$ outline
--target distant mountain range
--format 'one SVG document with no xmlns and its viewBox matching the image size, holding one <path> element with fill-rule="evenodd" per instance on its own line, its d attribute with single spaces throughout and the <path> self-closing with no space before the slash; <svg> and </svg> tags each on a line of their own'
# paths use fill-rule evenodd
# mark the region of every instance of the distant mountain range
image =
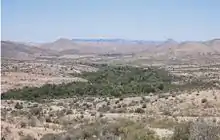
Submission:
<svg viewBox="0 0 220 140">
<path fill-rule="evenodd" d="M 100 42 L 113 43 L 127 43 L 142 44 L 159 44 L 164 41 L 154 41 L 138 40 L 134 40 L 118 39 L 72 39 L 72 41 L 77 42 L 94 42 L 92 43 L 97 42 L 98 44 L 98 42 L 102 43 Z"/>
<path fill-rule="evenodd" d="M 9 41 L 1 41 L 1 57 L 5 58 L 22 59 L 34 59 L 37 57 L 46 56 L 51 57 L 55 57 L 67 55 L 85 55 L 91 54 L 95 55 L 106 54 L 134 54 L 142 56 L 153 55 L 172 55 L 185 57 L 184 56 L 219 54 L 220 54 L 220 39 L 216 39 L 205 41 L 188 41 L 180 43 L 174 40 L 170 39 L 163 41 L 153 41 L 137 40 L 115 39 L 71 39 L 61 38 L 52 42 L 44 43 L 40 44 L 34 43 L 25 43 Z"/>
</svg>

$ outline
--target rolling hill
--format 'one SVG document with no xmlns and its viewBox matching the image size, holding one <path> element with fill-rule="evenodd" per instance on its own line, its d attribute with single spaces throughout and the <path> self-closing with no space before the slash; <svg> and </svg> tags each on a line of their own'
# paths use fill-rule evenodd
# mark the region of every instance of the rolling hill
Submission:
<svg viewBox="0 0 220 140">
<path fill-rule="evenodd" d="M 37 58 L 35 57 L 44 56 L 56 56 L 57 54 L 57 52 L 53 51 L 51 51 L 44 49 L 33 46 L 30 46 L 23 44 L 15 42 L 7 41 L 1 41 L 1 57 L 3 58 L 12 59 L 16 59 L 23 60 L 21 59 L 27 60 L 31 60 Z"/>
<path fill-rule="evenodd" d="M 33 59 L 40 56 L 50 56 L 57 57 L 55 56 L 74 55 L 99 55 L 108 54 L 108 56 L 112 54 L 135 54 L 138 56 L 170 56 L 172 55 L 176 57 L 194 56 L 212 54 L 220 54 L 220 39 L 216 39 L 210 40 L 204 42 L 192 41 L 188 41 L 179 43 L 174 40 L 170 39 L 165 41 L 146 41 L 115 39 L 69 39 L 61 38 L 53 42 L 46 43 L 34 45 L 34 43 L 30 44 L 26 43 L 21 43 L 9 41 L 1 41 L 1 48 L 2 50 L 1 57 L 5 58 L 22 59 Z"/>
</svg>

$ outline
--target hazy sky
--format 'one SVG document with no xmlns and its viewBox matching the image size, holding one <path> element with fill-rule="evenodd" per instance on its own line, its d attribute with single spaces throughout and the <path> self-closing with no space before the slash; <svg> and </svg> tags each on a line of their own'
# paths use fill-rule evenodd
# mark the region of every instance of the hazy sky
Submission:
<svg viewBox="0 0 220 140">
<path fill-rule="evenodd" d="M 2 39 L 7 40 L 22 41 L 39 42 L 52 41 L 60 37 L 73 38 L 120 38 L 129 39 L 152 40 L 164 40 L 170 38 L 180 41 L 189 40 L 207 40 L 220 37 L 220 0 L 2 0 Z"/>
</svg>

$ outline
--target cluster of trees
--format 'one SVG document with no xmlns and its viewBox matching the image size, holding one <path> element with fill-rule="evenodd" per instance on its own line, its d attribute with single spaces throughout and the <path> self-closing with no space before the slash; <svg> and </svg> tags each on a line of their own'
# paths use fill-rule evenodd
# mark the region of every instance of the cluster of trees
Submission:
<svg viewBox="0 0 220 140">
<path fill-rule="evenodd" d="M 54 85 L 50 85 L 48 84 L 41 87 L 26 87 L 22 89 L 15 90 L 11 90 L 7 92 L 2 94 L 2 99 L 10 99 L 8 98 L 21 99 L 32 100 L 50 98 L 58 98 L 69 97 L 77 95 L 89 95 L 112 96 L 119 96 L 131 94 L 146 94 L 151 92 L 153 93 L 157 91 L 163 91 L 171 82 L 171 78 L 166 71 L 160 69 L 156 69 L 152 68 L 146 69 L 139 68 L 126 66 L 114 66 L 116 67 L 105 65 L 99 66 L 100 70 L 96 72 L 87 72 L 80 75 L 82 77 L 90 81 L 86 83 L 84 82 L 75 82 L 66 84 Z"/>
<path fill-rule="evenodd" d="M 152 68 L 145 69 L 136 67 L 124 66 L 115 66 L 101 65 L 99 71 L 95 72 L 87 72 L 80 75 L 79 76 L 84 78 L 88 80 L 88 82 L 75 82 L 66 84 L 54 85 L 47 84 L 40 87 L 26 87 L 22 89 L 12 90 L 6 92 L 1 95 L 1 99 L 14 99 L 33 100 L 44 99 L 59 98 L 63 98 L 77 96 L 86 96 L 90 95 L 95 96 L 115 96 L 117 97 L 127 95 L 136 95 L 153 93 L 157 92 L 158 93 L 175 88 L 177 87 L 171 84 L 172 78 L 167 71 L 162 69 Z"/>
</svg>

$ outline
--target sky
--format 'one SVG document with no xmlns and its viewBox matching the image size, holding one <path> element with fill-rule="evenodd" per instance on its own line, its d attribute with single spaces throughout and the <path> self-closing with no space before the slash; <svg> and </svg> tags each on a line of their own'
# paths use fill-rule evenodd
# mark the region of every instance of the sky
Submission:
<svg viewBox="0 0 220 140">
<path fill-rule="evenodd" d="M 220 37 L 220 0 L 1 0 L 1 34 L 2 40 L 9 40 L 27 42 L 44 42 L 53 41 L 59 38 L 67 38 L 71 39 L 76 38 L 115 38 L 141 40 L 152 40 L 157 41 L 162 40 L 173 39 L 178 41 L 195 40 L 208 40 Z"/>
</svg>

